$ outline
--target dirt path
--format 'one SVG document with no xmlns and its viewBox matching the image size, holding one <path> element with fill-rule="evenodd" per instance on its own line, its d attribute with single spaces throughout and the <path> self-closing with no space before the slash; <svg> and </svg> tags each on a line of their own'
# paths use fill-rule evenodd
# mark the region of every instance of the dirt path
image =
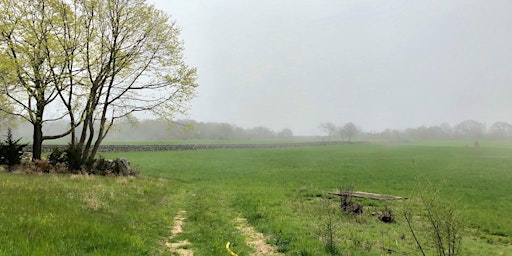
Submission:
<svg viewBox="0 0 512 256">
<path fill-rule="evenodd" d="M 182 256 L 193 256 L 194 254 L 193 250 L 187 248 L 190 244 L 191 243 L 187 240 L 182 240 L 184 241 L 170 242 L 165 242 L 166 246 L 170 249 L 171 255 Z M 177 213 L 174 219 L 174 225 L 171 231 L 171 236 L 167 239 L 170 241 L 180 234 L 183 230 L 183 226 L 185 219 L 183 216 L 187 212 L 182 210 Z"/>
<path fill-rule="evenodd" d="M 276 247 L 272 245 L 266 243 L 266 237 L 262 233 L 258 232 L 251 226 L 249 224 L 245 218 L 238 218 L 235 220 L 237 229 L 243 234 L 246 238 L 247 245 L 255 250 L 255 253 L 251 254 L 254 256 L 279 256 L 285 254 L 278 253 Z"/>
</svg>

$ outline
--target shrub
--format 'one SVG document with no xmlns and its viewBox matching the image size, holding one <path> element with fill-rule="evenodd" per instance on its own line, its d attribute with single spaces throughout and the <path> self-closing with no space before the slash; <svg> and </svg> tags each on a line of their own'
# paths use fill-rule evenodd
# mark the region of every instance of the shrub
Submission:
<svg viewBox="0 0 512 256">
<path fill-rule="evenodd" d="M 53 165 L 56 166 L 56 165 L 66 163 L 66 161 L 65 152 L 60 149 L 61 148 L 55 147 L 52 151 L 48 157 L 49 162 Z"/>
<path fill-rule="evenodd" d="M 429 184 L 419 190 L 419 195 L 417 201 L 406 205 L 403 214 L 415 242 L 422 255 L 426 255 L 425 251 L 429 248 L 435 248 L 437 256 L 451 256 L 460 255 L 461 251 L 461 242 L 464 229 L 464 222 L 457 210 L 457 204 L 453 202 L 445 202 L 440 200 L 439 191 Z M 413 227 L 413 219 L 416 210 L 419 210 L 419 216 L 426 225 L 425 232 L 420 232 L 419 228 Z M 420 239 L 421 233 L 423 233 L 424 239 Z"/>
<path fill-rule="evenodd" d="M 13 135 L 11 129 L 8 129 L 7 139 L 3 142 L 0 142 L 0 165 L 8 165 L 10 169 L 15 166 L 20 164 L 23 153 L 23 148 L 29 144 L 21 144 L 18 142 L 22 139 L 13 140 Z"/>
<path fill-rule="evenodd" d="M 54 166 L 58 166 L 62 167 L 63 163 L 66 166 L 69 172 L 77 172 L 81 170 L 85 163 L 82 159 L 82 147 L 78 145 L 74 144 L 70 144 L 63 150 L 58 148 L 54 148 L 48 158 L 49 162 Z"/>
<path fill-rule="evenodd" d="M 65 154 L 64 159 L 68 167 L 71 172 L 76 172 L 82 169 L 82 168 L 85 164 L 84 160 L 82 160 L 82 147 L 76 144 L 69 144 L 65 150 L 64 149 Z"/>
</svg>

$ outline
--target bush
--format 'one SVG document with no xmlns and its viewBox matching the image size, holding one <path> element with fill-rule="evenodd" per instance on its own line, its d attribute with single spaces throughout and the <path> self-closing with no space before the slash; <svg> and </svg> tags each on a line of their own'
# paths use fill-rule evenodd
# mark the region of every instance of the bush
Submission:
<svg viewBox="0 0 512 256">
<path fill-rule="evenodd" d="M 67 165 L 70 171 L 75 172 L 80 171 L 85 164 L 85 163 L 82 159 L 82 147 L 78 145 L 74 144 L 69 144 L 67 148 L 65 150 L 65 162 Z"/>
<path fill-rule="evenodd" d="M 52 151 L 48 157 L 49 162 L 53 165 L 55 166 L 59 164 L 65 164 L 66 162 L 65 152 L 60 149 L 61 148 L 55 147 Z"/>
<path fill-rule="evenodd" d="M 70 172 L 77 172 L 81 170 L 85 163 L 82 159 L 82 147 L 78 145 L 73 144 L 69 144 L 64 150 L 58 148 L 54 148 L 48 158 L 49 162 L 54 166 L 62 165 L 63 163 L 67 167 Z"/>
<path fill-rule="evenodd" d="M 3 142 L 0 142 L 0 165 L 8 165 L 9 169 L 20 164 L 23 153 L 23 148 L 29 144 L 21 144 L 18 142 L 22 139 L 13 140 L 13 135 L 11 129 L 8 129 L 7 139 Z"/>
<path fill-rule="evenodd" d="M 430 248 L 435 248 L 436 255 L 445 256 L 453 256 L 461 254 L 461 242 L 464 231 L 464 221 L 458 213 L 456 202 L 445 202 L 440 199 L 439 191 L 428 182 L 427 185 L 423 185 L 419 193 L 418 199 L 409 202 L 405 207 L 403 215 L 416 244 L 422 255 L 426 255 L 425 251 Z M 420 216 L 420 221 L 426 225 L 426 230 L 421 230 L 421 228 L 413 227 L 415 214 Z"/>
</svg>

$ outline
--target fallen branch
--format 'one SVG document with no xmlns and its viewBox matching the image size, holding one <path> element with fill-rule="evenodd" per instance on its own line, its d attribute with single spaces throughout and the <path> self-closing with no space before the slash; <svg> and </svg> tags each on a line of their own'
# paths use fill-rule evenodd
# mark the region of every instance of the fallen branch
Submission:
<svg viewBox="0 0 512 256">
<path fill-rule="evenodd" d="M 343 196 L 348 196 L 361 198 L 365 198 L 377 200 L 402 200 L 407 199 L 407 198 L 390 195 L 372 193 L 357 191 L 353 191 L 355 192 L 348 192 L 332 193 L 328 193 L 332 195 Z"/>
</svg>

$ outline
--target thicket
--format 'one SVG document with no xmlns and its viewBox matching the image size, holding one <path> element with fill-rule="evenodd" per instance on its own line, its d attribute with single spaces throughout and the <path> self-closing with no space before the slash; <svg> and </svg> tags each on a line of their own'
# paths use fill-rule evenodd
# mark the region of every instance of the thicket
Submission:
<svg viewBox="0 0 512 256">
<path fill-rule="evenodd" d="M 31 160 L 29 156 L 24 159 L 24 148 L 29 144 L 20 144 L 22 138 L 16 139 L 9 128 L 5 140 L 0 142 L 0 166 L 7 166 L 8 171 L 19 171 L 27 173 L 74 173 L 114 176 L 134 176 L 138 174 L 138 171 L 132 168 L 129 162 L 123 158 L 118 158 L 114 160 L 108 160 L 100 157 L 92 161 L 88 161 L 83 159 L 81 154 L 82 150 L 79 146 L 70 144 L 65 149 L 55 148 L 53 150 L 47 159 L 41 159 Z"/>
<path fill-rule="evenodd" d="M 64 149 L 54 148 L 46 160 L 36 160 L 35 163 L 46 163 L 46 165 L 39 164 L 39 167 L 50 166 L 49 168 L 35 168 L 34 172 L 51 172 L 53 171 L 59 173 L 65 172 L 87 174 L 111 176 L 133 176 L 138 175 L 139 172 L 131 167 L 130 163 L 125 158 L 118 158 L 114 160 L 108 160 L 100 156 L 92 161 L 87 160 L 82 158 L 82 148 L 77 145 L 70 144 Z"/>
</svg>

